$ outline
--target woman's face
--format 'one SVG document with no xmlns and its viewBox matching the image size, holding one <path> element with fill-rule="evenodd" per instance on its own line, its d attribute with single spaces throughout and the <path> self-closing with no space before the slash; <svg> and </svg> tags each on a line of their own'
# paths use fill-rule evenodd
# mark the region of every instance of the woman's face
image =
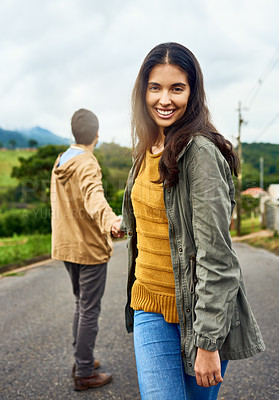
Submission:
<svg viewBox="0 0 279 400">
<path fill-rule="evenodd" d="M 162 132 L 164 128 L 168 127 L 181 118 L 186 110 L 190 92 L 190 87 L 185 72 L 177 66 L 168 64 L 159 64 L 152 69 L 149 76 L 148 84 L 146 94 L 146 103 L 148 111 L 151 117 L 159 127 L 161 132 Z"/>
</svg>

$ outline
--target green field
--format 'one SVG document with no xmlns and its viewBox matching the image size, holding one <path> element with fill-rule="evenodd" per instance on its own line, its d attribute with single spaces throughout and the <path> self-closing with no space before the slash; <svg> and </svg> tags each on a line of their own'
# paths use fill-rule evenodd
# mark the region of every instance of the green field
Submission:
<svg viewBox="0 0 279 400">
<path fill-rule="evenodd" d="M 17 184 L 17 179 L 15 178 L 11 178 L 11 174 L 12 170 L 13 167 L 19 165 L 18 157 L 22 157 L 27 158 L 31 155 L 34 150 L 22 150 L 18 149 L 20 150 L 0 150 L 0 191 L 2 191 L 7 188 L 16 186 Z"/>
</svg>

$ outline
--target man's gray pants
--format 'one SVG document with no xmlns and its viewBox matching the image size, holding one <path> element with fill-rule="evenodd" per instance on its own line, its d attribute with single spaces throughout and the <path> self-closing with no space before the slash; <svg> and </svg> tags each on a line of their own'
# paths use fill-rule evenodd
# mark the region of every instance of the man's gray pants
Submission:
<svg viewBox="0 0 279 400">
<path fill-rule="evenodd" d="M 73 345 L 75 350 L 74 354 L 76 363 L 76 376 L 81 377 L 87 377 L 92 375 L 94 370 L 94 351 L 95 343 L 98 331 L 98 319 L 101 308 L 101 299 L 104 293 L 107 269 L 107 263 L 95 265 L 87 265 L 65 262 L 64 263 L 69 273 L 72 283 L 73 290 L 76 300 L 76 306 L 73 324 L 73 336 L 74 340 Z"/>
</svg>

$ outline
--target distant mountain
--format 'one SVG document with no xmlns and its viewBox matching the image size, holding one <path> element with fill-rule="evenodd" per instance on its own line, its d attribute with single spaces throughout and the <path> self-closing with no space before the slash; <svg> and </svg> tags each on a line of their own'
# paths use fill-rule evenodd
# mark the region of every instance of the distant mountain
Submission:
<svg viewBox="0 0 279 400">
<path fill-rule="evenodd" d="M 24 147 L 28 147 L 28 139 L 23 135 L 16 131 L 11 131 L 5 130 L 0 128 L 0 140 L 2 147 L 11 147 L 10 142 L 11 140 L 15 141 L 16 144 L 15 147 L 23 148 Z"/>
<path fill-rule="evenodd" d="M 69 140 L 56 135 L 49 131 L 40 127 L 32 127 L 34 128 L 17 131 L 3 130 L 5 129 L 0 128 L 0 141 L 3 147 L 11 147 L 10 141 L 12 140 L 15 141 L 15 147 L 20 148 L 29 147 L 29 141 L 32 139 L 37 141 L 39 146 L 43 146 L 48 144 L 61 145 L 69 145 Z"/>
<path fill-rule="evenodd" d="M 54 144 L 61 145 L 65 145 L 69 144 L 69 140 L 56 135 L 51 132 L 47 130 L 37 126 L 30 129 L 21 130 L 20 133 L 24 135 L 24 136 L 28 138 L 28 140 L 33 139 L 37 141 L 40 145 Z"/>
</svg>

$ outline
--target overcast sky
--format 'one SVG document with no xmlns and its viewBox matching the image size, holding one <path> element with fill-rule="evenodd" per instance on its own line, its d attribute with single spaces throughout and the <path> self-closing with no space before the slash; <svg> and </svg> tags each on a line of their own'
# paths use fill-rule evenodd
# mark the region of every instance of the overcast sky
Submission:
<svg viewBox="0 0 279 400">
<path fill-rule="evenodd" d="M 100 122 L 100 141 L 113 141 L 123 145 L 130 145 L 130 96 L 140 66 L 147 53 L 157 44 L 169 41 L 176 41 L 188 47 L 197 57 L 203 70 L 208 101 L 214 123 L 222 134 L 231 140 L 237 136 L 238 122 L 237 108 L 239 100 L 248 110 L 243 110 L 243 118 L 248 122 L 242 129 L 242 140 L 248 142 L 257 141 L 279 143 L 279 30 L 278 26 L 279 6 L 278 0 L 70 0 L 0 0 L 0 92 L 0 127 L 8 129 L 30 128 L 38 125 L 59 135 L 70 138 L 70 120 L 73 112 L 82 107 L 90 109 L 98 115 Z"/>
</svg>

